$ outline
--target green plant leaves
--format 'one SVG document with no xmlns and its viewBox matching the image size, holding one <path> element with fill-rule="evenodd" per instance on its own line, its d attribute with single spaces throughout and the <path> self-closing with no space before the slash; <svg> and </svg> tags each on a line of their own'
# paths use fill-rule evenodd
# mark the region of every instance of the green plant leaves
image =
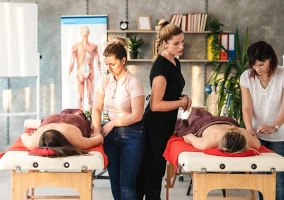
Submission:
<svg viewBox="0 0 284 200">
<path fill-rule="evenodd" d="M 141 38 L 139 39 L 138 40 L 136 36 L 132 37 L 129 37 L 129 41 L 128 46 L 127 46 L 130 51 L 138 51 L 139 48 L 143 45 L 144 41 L 145 40 Z"/>
<path fill-rule="evenodd" d="M 222 45 L 220 43 L 220 35 L 223 31 L 221 30 L 221 26 L 225 26 L 221 23 L 220 23 L 218 18 L 214 17 L 209 21 L 209 23 L 208 24 L 210 32 L 207 36 L 212 38 L 210 46 L 211 46 L 212 57 L 213 61 L 219 60 L 220 53 L 220 49 Z"/>
<path fill-rule="evenodd" d="M 239 31 L 237 26 L 236 31 L 236 53 L 237 57 L 236 60 L 232 60 L 226 63 L 220 63 L 215 66 L 213 73 L 209 79 L 209 84 L 217 84 L 221 82 L 222 84 L 218 86 L 219 88 L 217 95 L 218 95 L 218 115 L 222 115 L 223 108 L 226 102 L 227 94 L 223 87 L 224 86 L 231 92 L 230 98 L 230 105 L 228 111 L 227 116 L 235 118 L 239 122 L 242 127 L 244 127 L 244 124 L 242 116 L 242 103 L 240 86 L 239 81 L 241 74 L 247 69 L 248 59 L 247 55 L 248 41 L 248 28 L 246 28 L 245 34 L 243 38 L 243 44 L 241 44 L 240 39 Z"/>
</svg>

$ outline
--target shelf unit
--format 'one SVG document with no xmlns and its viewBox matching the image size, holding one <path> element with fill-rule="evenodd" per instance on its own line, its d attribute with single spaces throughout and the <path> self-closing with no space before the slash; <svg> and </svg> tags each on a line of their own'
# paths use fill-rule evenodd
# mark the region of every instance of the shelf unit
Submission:
<svg viewBox="0 0 284 200">
<path fill-rule="evenodd" d="M 137 30 L 107 30 L 107 33 L 110 34 L 131 34 L 135 33 L 144 34 L 154 34 L 157 32 L 154 30 L 149 30 L 145 31 Z M 208 60 L 186 59 L 180 59 L 180 62 L 187 63 L 211 63 L 213 62 L 212 60 Z M 153 62 L 153 59 L 146 58 L 144 59 L 129 59 L 128 62 Z M 209 31 L 187 31 L 183 33 L 186 34 L 207 34 L 211 32 Z M 217 62 L 228 62 L 228 60 L 217 60 L 219 61 L 214 61 Z M 223 33 L 231 33 L 231 31 L 223 31 Z"/>
<path fill-rule="evenodd" d="M 211 60 L 197 60 L 183 59 L 178 60 L 181 62 L 188 62 L 203 63 L 207 63 L 214 62 Z M 129 59 L 128 62 L 151 62 L 154 60 L 152 59 Z M 228 60 L 217 60 L 219 61 L 214 61 L 216 62 L 228 62 Z"/>
<path fill-rule="evenodd" d="M 149 31 L 133 30 L 124 30 L 126 31 L 120 30 L 107 30 L 107 33 L 156 33 L 156 31 L 151 31 L 153 30 Z M 209 31 L 186 31 L 183 33 L 188 34 L 207 34 L 211 32 Z M 232 31 L 223 31 L 223 33 L 229 33 Z"/>
</svg>

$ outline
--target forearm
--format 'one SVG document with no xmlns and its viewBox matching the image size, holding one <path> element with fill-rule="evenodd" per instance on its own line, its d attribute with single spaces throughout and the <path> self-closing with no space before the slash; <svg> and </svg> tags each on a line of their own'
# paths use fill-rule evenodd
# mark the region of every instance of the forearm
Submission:
<svg viewBox="0 0 284 200">
<path fill-rule="evenodd" d="M 101 125 L 101 112 L 102 111 L 93 109 L 92 116 L 93 132 L 94 134 L 98 134 L 100 133 Z"/>
<path fill-rule="evenodd" d="M 21 138 L 23 145 L 29 149 L 30 150 L 35 148 L 38 146 L 31 145 L 31 134 L 29 133 L 23 133 L 21 136 Z"/>
<path fill-rule="evenodd" d="M 280 113 L 274 121 L 273 124 L 279 126 L 279 127 L 283 125 L 284 123 L 284 108 L 282 108 Z"/>
<path fill-rule="evenodd" d="M 77 138 L 76 144 L 73 144 L 76 148 L 84 150 L 89 149 L 100 144 L 103 140 L 103 136 L 101 134 L 97 134 L 92 137 L 88 138 L 83 137 L 80 139 L 81 138 Z"/>
<path fill-rule="evenodd" d="M 243 118 L 246 129 L 251 131 L 254 130 L 252 124 L 252 111 L 249 109 L 244 109 L 242 110 Z"/>
<path fill-rule="evenodd" d="M 185 136 L 184 137 L 185 142 L 192 145 L 195 148 L 201 150 L 203 150 L 210 147 L 211 146 L 206 145 L 206 144 L 203 139 L 204 138 L 199 138 L 195 136 L 196 135 L 189 133 L 191 134 L 188 134 Z"/>
</svg>

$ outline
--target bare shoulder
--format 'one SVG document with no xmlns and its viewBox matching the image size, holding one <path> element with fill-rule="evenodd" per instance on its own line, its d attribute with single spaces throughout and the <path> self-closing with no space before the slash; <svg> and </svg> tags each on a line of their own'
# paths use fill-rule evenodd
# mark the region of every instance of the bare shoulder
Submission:
<svg viewBox="0 0 284 200">
<path fill-rule="evenodd" d="M 244 128 L 240 127 L 237 128 L 241 131 L 239 132 L 245 136 L 252 136 L 252 134 Z"/>
</svg>

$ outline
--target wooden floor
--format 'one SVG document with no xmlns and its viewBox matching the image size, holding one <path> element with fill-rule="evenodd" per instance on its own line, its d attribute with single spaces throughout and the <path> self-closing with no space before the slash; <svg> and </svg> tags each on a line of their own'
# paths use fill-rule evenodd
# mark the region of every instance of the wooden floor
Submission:
<svg viewBox="0 0 284 200">
<path fill-rule="evenodd" d="M 175 200 L 177 199 L 182 200 L 192 200 L 192 194 L 189 196 L 186 195 L 190 179 L 189 175 L 185 174 L 183 177 L 183 182 L 177 180 L 175 184 L 174 188 L 170 189 L 169 196 L 169 200 Z M 109 179 L 97 179 L 94 181 L 93 196 L 93 200 L 113 200 L 110 188 Z M 10 200 L 11 198 L 11 180 L 10 182 L 11 175 L 10 171 L 2 170 L 4 171 L 0 171 L 0 183 L 1 199 Z M 73 189 L 59 188 L 40 188 L 35 191 L 37 195 L 65 195 L 70 194 L 76 196 L 77 192 Z M 229 195 L 233 197 L 246 197 L 246 196 L 250 197 L 249 191 L 243 190 L 229 190 Z M 221 190 L 217 190 L 210 192 L 208 196 L 217 198 L 213 199 L 219 199 L 218 197 L 222 197 L 222 193 Z M 161 195 L 161 199 L 166 199 L 166 193 L 164 187 Z M 238 198 L 233 198 L 236 200 Z"/>
</svg>

